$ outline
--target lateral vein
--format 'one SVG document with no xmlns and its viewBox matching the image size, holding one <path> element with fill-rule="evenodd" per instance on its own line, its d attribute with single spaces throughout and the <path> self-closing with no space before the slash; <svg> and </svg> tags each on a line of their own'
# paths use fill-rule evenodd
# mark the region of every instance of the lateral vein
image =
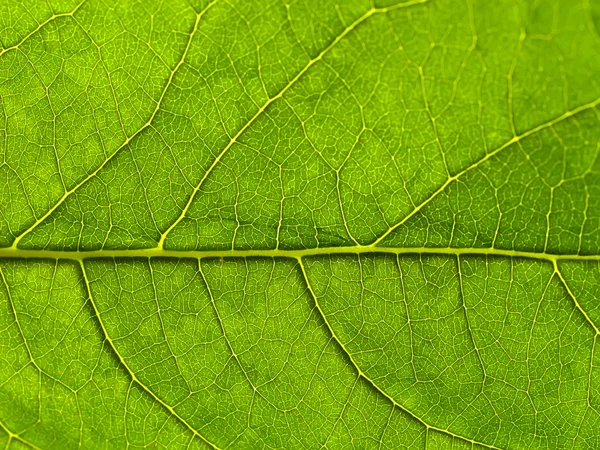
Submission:
<svg viewBox="0 0 600 450">
<path fill-rule="evenodd" d="M 320 304 L 317 296 L 313 289 L 308 277 L 306 269 L 301 258 L 297 258 L 297 261 L 309 292 L 315 303 L 316 308 L 323 320 L 326 327 L 334 340 L 349 359 L 352 366 L 357 372 L 359 377 L 361 377 L 371 384 L 375 390 L 388 400 L 394 406 L 412 417 L 428 429 L 434 430 L 469 443 L 473 445 L 478 445 L 492 449 L 498 449 L 497 447 L 470 439 L 454 433 L 449 430 L 440 428 L 430 425 L 418 416 L 400 404 L 391 396 L 376 384 L 374 380 L 369 377 L 362 371 L 350 352 L 341 341 L 333 329 L 326 316 Z"/>
<path fill-rule="evenodd" d="M 134 382 L 138 385 L 158 403 L 163 407 L 195 436 L 212 448 L 218 450 L 218 448 L 213 443 L 209 441 L 193 427 L 168 404 L 159 397 L 138 378 L 133 370 L 128 365 L 123 357 L 118 351 L 105 326 L 92 294 L 90 283 L 86 272 L 85 265 L 80 261 L 81 274 L 86 287 L 86 293 L 105 339 L 107 343 L 119 360 L 119 362 Z"/>
<path fill-rule="evenodd" d="M 378 238 L 370 245 L 378 245 L 395 230 L 405 223 L 419 212 L 434 199 L 440 194 L 453 182 L 457 180 L 464 175 L 478 167 L 504 150 L 514 144 L 518 143 L 524 139 L 541 131 L 556 125 L 561 122 L 581 112 L 594 108 L 600 104 L 600 97 L 596 100 L 578 107 L 566 112 L 562 115 L 513 137 L 502 145 L 489 153 L 454 175 L 449 177 L 443 184 L 428 197 L 397 223 L 391 226 Z"/>
<path fill-rule="evenodd" d="M 181 212 L 177 218 L 162 234 L 157 245 L 159 249 L 164 248 L 164 242 L 171 231 L 184 219 L 196 195 L 210 174 L 228 151 L 237 141 L 240 137 L 262 114 L 270 105 L 280 98 L 315 64 L 319 61 L 334 47 L 359 25 L 373 15 L 380 13 L 385 13 L 398 7 L 390 7 L 388 8 L 372 8 L 349 25 L 324 49 L 315 57 L 311 59 L 277 94 L 267 100 L 234 136 L 229 141 L 227 144 L 215 158 L 198 183 L 194 188 Z M 425 3 L 429 0 L 415 0 L 400 4 L 402 7 L 406 7 Z"/>
<path fill-rule="evenodd" d="M 51 207 L 29 227 L 17 236 L 13 242 L 12 247 L 17 248 L 21 239 L 32 231 L 43 222 L 76 191 L 92 179 L 97 176 L 99 172 L 137 136 L 147 128 L 151 126 L 155 117 L 159 112 L 167 91 L 172 84 L 173 79 L 181 66 L 184 62 L 187 55 L 193 39 L 197 31 L 199 22 L 202 17 L 218 0 L 214 0 L 206 6 L 206 8 L 196 15 L 194 25 L 183 53 L 179 61 L 172 70 L 153 111 L 147 121 L 130 136 L 127 137 L 120 146 L 93 171 L 71 189 L 64 192 L 62 196 L 57 200 L 55 204 Z"/>
</svg>

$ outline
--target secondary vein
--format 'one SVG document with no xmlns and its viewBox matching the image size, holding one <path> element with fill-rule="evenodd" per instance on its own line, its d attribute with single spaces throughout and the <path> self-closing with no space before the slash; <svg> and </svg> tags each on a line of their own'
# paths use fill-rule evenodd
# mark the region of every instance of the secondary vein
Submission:
<svg viewBox="0 0 600 450">
<path fill-rule="evenodd" d="M 318 62 L 334 47 L 359 25 L 373 15 L 380 13 L 384 13 L 396 8 L 371 8 L 365 13 L 348 26 L 325 48 L 315 57 L 309 60 L 307 64 L 275 95 L 267 100 L 234 136 L 229 141 L 213 161 L 200 180 L 194 188 L 180 214 L 170 226 L 162 233 L 158 243 L 157 248 L 162 249 L 165 241 L 170 232 L 184 219 L 196 195 L 210 174 L 228 151 L 237 141 L 240 137 L 263 113 L 271 104 L 283 96 L 312 66 Z M 412 6 L 418 4 L 426 3 L 427 0 L 415 0 L 400 4 L 403 7 Z"/>
</svg>

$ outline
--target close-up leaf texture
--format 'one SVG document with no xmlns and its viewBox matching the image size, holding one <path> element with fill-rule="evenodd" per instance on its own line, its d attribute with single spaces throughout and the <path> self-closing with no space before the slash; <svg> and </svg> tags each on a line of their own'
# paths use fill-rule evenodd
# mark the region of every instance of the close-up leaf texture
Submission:
<svg viewBox="0 0 600 450">
<path fill-rule="evenodd" d="M 600 0 L 301 0 L 0 0 L 0 449 L 402 449 L 600 449 Z"/>
</svg>

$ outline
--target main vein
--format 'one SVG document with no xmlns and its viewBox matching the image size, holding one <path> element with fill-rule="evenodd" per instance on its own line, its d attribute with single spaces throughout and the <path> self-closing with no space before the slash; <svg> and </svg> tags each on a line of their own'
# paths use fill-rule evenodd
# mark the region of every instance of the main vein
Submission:
<svg viewBox="0 0 600 450">
<path fill-rule="evenodd" d="M 456 255 L 470 255 L 523 258 L 548 261 L 553 263 L 562 260 L 600 261 L 600 254 L 583 255 L 575 254 L 558 254 L 490 248 L 458 248 L 448 247 L 444 248 L 426 247 L 381 247 L 371 245 L 367 246 L 349 246 L 296 249 L 216 250 L 169 250 L 154 248 L 145 249 L 115 250 L 110 249 L 83 251 L 57 250 L 34 250 L 15 248 L 0 248 L 0 258 L 62 259 L 81 260 L 99 258 L 172 258 L 182 259 L 189 258 L 197 259 L 208 258 L 246 258 L 257 257 L 298 259 L 303 257 L 369 254 L 383 254 L 400 255 L 407 254 Z"/>
</svg>

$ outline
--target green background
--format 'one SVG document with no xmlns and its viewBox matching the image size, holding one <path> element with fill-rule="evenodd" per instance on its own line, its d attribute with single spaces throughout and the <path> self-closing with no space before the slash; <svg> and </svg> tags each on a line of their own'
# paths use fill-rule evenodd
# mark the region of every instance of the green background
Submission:
<svg viewBox="0 0 600 450">
<path fill-rule="evenodd" d="M 87 448 L 330 448 L 387 449 L 410 448 L 600 449 L 600 4 L 597 0 L 411 0 L 407 2 L 342 0 L 85 1 L 0 1 L 0 447 L 52 449 Z"/>
</svg>

